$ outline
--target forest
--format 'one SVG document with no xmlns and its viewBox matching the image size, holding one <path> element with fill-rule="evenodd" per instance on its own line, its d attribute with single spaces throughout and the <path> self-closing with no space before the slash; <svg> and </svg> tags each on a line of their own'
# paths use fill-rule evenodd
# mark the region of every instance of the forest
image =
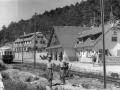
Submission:
<svg viewBox="0 0 120 90">
<path fill-rule="evenodd" d="M 53 30 L 53 26 L 80 26 L 89 27 L 93 25 L 99 26 L 101 23 L 101 13 L 100 4 L 100 0 L 82 0 L 81 3 L 76 3 L 75 5 L 71 4 L 70 6 L 65 6 L 61 8 L 57 8 L 53 10 L 47 11 L 46 11 L 42 14 L 33 15 L 30 19 L 26 20 L 21 19 L 21 20 L 17 22 L 13 22 L 13 20 L 6 28 L 5 24 L 0 31 L 0 45 L 2 45 L 6 43 L 15 41 L 19 36 L 23 35 L 24 31 L 27 35 L 27 33 L 31 33 L 35 31 L 37 32 L 37 31 L 41 32 L 49 39 Z M 109 21 L 111 16 L 110 13 L 112 12 L 114 19 L 116 20 L 120 19 L 120 0 L 104 0 L 104 18 L 105 22 Z"/>
</svg>

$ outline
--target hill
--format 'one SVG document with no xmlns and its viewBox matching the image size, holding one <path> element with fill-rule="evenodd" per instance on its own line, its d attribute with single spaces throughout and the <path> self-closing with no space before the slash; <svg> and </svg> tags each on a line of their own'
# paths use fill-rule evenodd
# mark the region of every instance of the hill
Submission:
<svg viewBox="0 0 120 90">
<path fill-rule="evenodd" d="M 54 10 L 46 11 L 42 14 L 36 15 L 37 16 L 33 15 L 29 20 L 21 20 L 18 22 L 11 22 L 8 27 L 3 26 L 2 30 L 0 32 L 0 40 L 1 44 L 13 41 L 19 37 L 19 36 L 23 34 L 23 30 L 25 33 L 29 33 L 34 32 L 34 28 L 36 28 L 36 31 L 40 31 L 41 32 L 49 38 L 53 29 L 53 26 L 66 26 L 64 25 L 71 26 L 88 26 L 88 27 L 92 25 L 94 21 L 97 26 L 99 26 L 101 22 L 101 20 L 100 15 L 101 17 L 100 8 L 100 0 L 88 0 L 86 1 L 82 0 L 81 3 L 77 3 L 74 5 L 66 6 L 62 8 L 57 8 Z M 110 13 L 112 9 L 113 14 L 115 19 L 120 19 L 120 0 L 104 0 L 105 14 L 105 22 L 109 21 L 110 19 Z"/>
</svg>

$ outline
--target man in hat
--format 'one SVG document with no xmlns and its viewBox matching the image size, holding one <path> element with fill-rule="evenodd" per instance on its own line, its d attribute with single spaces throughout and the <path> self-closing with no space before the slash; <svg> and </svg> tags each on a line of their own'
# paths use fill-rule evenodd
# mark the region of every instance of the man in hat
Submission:
<svg viewBox="0 0 120 90">
<path fill-rule="evenodd" d="M 48 57 L 47 70 L 48 80 L 50 88 L 52 89 L 52 85 L 53 73 L 53 68 L 55 65 L 52 61 L 51 55 L 48 55 Z"/>
<path fill-rule="evenodd" d="M 66 73 L 68 69 L 68 64 L 64 59 L 63 61 L 61 56 L 59 56 L 60 64 L 59 63 L 60 69 L 60 76 L 61 84 L 63 84 L 64 86 L 65 82 Z"/>
</svg>

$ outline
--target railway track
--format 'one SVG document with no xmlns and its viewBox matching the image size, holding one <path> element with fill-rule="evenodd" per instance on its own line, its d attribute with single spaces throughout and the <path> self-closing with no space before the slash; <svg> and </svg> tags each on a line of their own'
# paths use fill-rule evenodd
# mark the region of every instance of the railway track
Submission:
<svg viewBox="0 0 120 90">
<path fill-rule="evenodd" d="M 103 76 L 99 75 L 96 75 L 88 73 L 84 73 L 71 70 L 69 70 L 69 75 L 73 76 L 76 75 L 74 76 L 84 77 L 91 78 L 100 79 L 98 80 L 103 81 L 103 79 L 104 81 Z M 120 79 L 111 77 L 106 77 L 106 81 L 115 83 L 120 85 Z"/>
</svg>

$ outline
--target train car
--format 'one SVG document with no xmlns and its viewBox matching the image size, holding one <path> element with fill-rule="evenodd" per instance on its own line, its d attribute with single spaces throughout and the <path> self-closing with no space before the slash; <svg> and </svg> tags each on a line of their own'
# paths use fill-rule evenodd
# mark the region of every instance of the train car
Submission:
<svg viewBox="0 0 120 90">
<path fill-rule="evenodd" d="M 9 47 L 1 47 L 0 50 L 0 58 L 3 62 L 8 63 L 14 62 L 13 61 L 14 57 L 14 53 L 12 49 Z"/>
</svg>

